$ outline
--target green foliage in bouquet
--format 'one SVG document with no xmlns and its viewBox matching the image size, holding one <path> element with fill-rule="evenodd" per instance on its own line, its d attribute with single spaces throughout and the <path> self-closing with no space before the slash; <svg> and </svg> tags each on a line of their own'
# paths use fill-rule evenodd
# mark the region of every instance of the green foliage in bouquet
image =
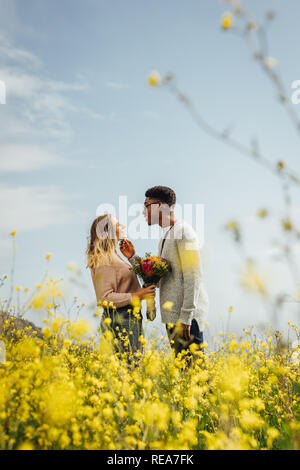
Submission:
<svg viewBox="0 0 300 470">
<path fill-rule="evenodd" d="M 144 258 L 136 256 L 134 263 L 133 261 L 132 269 L 143 281 L 145 287 L 146 287 L 152 284 L 157 284 L 161 278 L 167 274 L 170 270 L 170 266 L 169 262 L 165 259 L 157 256 L 151 256 L 151 253 L 146 253 Z"/>
</svg>

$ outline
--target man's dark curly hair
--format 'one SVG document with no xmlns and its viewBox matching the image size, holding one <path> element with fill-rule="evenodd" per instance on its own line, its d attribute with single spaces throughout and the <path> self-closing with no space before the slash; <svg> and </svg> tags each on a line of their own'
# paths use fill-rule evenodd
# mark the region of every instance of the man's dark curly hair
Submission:
<svg viewBox="0 0 300 470">
<path fill-rule="evenodd" d="M 159 201 L 168 205 L 171 206 L 175 205 L 176 201 L 176 195 L 174 191 L 170 188 L 165 186 L 155 186 L 151 188 L 150 188 L 146 191 L 145 196 L 151 198 L 159 200 Z"/>
</svg>

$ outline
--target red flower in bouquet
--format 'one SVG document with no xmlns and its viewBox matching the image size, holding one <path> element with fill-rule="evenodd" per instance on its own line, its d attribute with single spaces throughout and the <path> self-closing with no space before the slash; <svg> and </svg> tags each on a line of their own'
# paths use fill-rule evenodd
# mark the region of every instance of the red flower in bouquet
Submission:
<svg viewBox="0 0 300 470">
<path fill-rule="evenodd" d="M 157 256 L 153 256 L 152 257 L 150 253 L 146 253 L 146 256 L 143 258 L 136 256 L 132 268 L 135 273 L 142 279 L 143 283 L 143 288 L 151 285 L 152 283 L 157 285 L 161 278 L 165 276 L 171 269 L 170 263 L 165 259 Z M 156 310 L 154 297 L 149 296 L 148 301 L 146 298 L 147 304 L 147 319 L 153 321 L 156 315 Z"/>
<path fill-rule="evenodd" d="M 141 260 L 141 267 L 143 271 L 146 275 L 150 275 L 152 274 L 153 266 L 153 260 L 149 258 L 148 258 Z"/>
</svg>

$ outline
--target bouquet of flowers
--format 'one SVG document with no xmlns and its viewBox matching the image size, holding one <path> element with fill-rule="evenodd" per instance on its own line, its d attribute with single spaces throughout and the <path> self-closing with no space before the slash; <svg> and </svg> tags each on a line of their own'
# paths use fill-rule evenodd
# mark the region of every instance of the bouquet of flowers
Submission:
<svg viewBox="0 0 300 470">
<path fill-rule="evenodd" d="M 157 285 L 161 278 L 167 274 L 171 270 L 169 262 L 165 259 L 157 256 L 151 256 L 151 253 L 146 253 L 145 257 L 142 258 L 137 255 L 132 266 L 133 271 L 140 277 L 143 282 L 143 287 L 147 287 L 151 285 L 156 284 Z M 146 298 L 147 308 L 147 319 L 151 321 L 155 320 L 156 314 L 156 310 L 155 301 L 154 297 L 150 296 Z"/>
</svg>

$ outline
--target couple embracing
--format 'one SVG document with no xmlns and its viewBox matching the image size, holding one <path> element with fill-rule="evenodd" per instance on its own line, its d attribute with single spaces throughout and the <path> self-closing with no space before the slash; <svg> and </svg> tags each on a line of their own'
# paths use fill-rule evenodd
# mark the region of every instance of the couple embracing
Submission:
<svg viewBox="0 0 300 470">
<path fill-rule="evenodd" d="M 175 219 L 174 212 L 176 201 L 175 192 L 170 188 L 163 186 L 156 186 L 145 191 L 144 214 L 148 225 L 159 224 L 163 232 L 158 248 L 158 255 L 166 259 L 171 268 L 167 275 L 161 278 L 159 282 L 159 289 L 161 320 L 165 325 L 171 346 L 177 355 L 184 350 L 188 349 L 191 344 L 201 345 L 209 304 L 208 297 L 203 284 L 199 242 L 196 234 L 191 226 L 184 221 Z M 139 338 L 143 331 L 142 314 L 134 308 L 136 298 L 140 300 L 155 295 L 156 285 L 141 287 L 135 273 L 130 266 L 134 264 L 136 256 L 133 244 L 125 238 L 125 227 L 109 214 L 104 214 L 95 219 L 91 227 L 89 243 L 87 249 L 87 264 L 90 269 L 93 283 L 98 303 L 104 306 L 101 322 L 101 328 L 103 332 L 108 328 L 114 333 L 118 350 L 123 353 L 126 349 L 134 353 L 143 348 Z M 117 245 L 119 241 L 121 254 L 131 263 L 126 262 L 117 254 Z"/>
</svg>

